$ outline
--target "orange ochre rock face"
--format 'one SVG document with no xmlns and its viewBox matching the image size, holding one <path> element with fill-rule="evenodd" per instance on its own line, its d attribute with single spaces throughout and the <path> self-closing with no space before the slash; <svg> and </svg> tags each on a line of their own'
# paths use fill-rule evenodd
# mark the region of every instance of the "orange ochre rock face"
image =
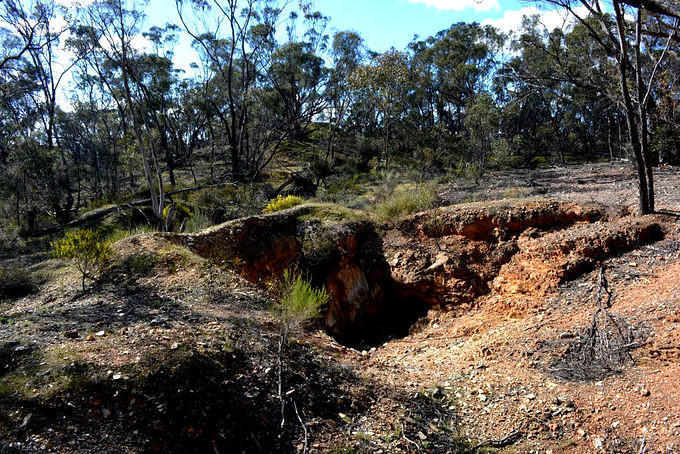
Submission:
<svg viewBox="0 0 680 454">
<path fill-rule="evenodd" d="M 598 263 L 608 258 L 663 238 L 663 230 L 653 217 L 634 220 L 626 219 L 605 223 L 577 225 L 571 229 L 549 233 L 537 239 L 527 239 L 519 243 L 520 252 L 514 255 L 510 261 L 502 267 L 498 275 L 492 283 L 493 289 L 500 293 L 527 293 L 543 295 L 558 288 L 560 283 L 574 278 L 595 268 Z"/>
<path fill-rule="evenodd" d="M 454 304 L 469 303 L 479 296 L 493 292 L 504 295 L 523 294 L 544 295 L 557 289 L 559 284 L 592 270 L 600 261 L 663 238 L 663 229 L 657 218 L 651 216 L 633 219 L 619 218 L 618 210 L 596 204 L 580 205 L 566 202 L 534 200 L 501 201 L 451 206 L 414 215 L 399 223 L 385 234 L 385 248 L 394 279 L 403 290 L 433 304 Z"/>
<path fill-rule="evenodd" d="M 473 302 L 477 297 L 491 293 L 506 296 L 529 294 L 543 296 L 557 289 L 559 284 L 592 270 L 600 261 L 664 237 L 659 217 L 621 218 L 615 209 L 595 204 L 581 205 L 550 200 L 530 199 L 455 205 L 408 216 L 380 234 L 370 221 L 343 221 L 324 227 L 310 215 L 310 207 L 302 206 L 269 215 L 256 216 L 235 220 L 195 234 L 163 234 L 166 239 L 184 245 L 199 255 L 231 266 L 252 282 L 263 284 L 279 277 L 285 269 L 297 266 L 304 270 L 317 286 L 326 286 L 332 297 L 325 314 L 326 328 L 334 335 L 350 339 L 385 328 L 387 320 L 410 316 L 414 303 L 453 305 Z M 307 249 L 323 249 L 321 254 L 310 256 Z M 320 229 L 324 232 L 322 236 L 309 236 Z"/>
</svg>

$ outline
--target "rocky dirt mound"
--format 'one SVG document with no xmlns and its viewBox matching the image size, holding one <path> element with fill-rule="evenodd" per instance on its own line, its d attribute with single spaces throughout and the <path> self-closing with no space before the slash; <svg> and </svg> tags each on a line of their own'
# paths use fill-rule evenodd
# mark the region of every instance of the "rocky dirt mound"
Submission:
<svg viewBox="0 0 680 454">
<path fill-rule="evenodd" d="M 390 271 L 384 256 L 381 240 L 372 222 L 364 219 L 357 213 L 337 207 L 322 205 L 304 205 L 272 214 L 248 217 L 225 223 L 195 234 L 163 234 L 162 238 L 185 247 L 200 256 L 230 267 L 252 282 L 264 286 L 271 280 L 280 278 L 285 269 L 295 268 L 305 273 L 317 286 L 324 286 L 333 298 L 325 312 L 325 325 L 329 332 L 349 342 L 361 339 L 370 331 L 373 335 L 391 330 L 392 316 L 395 312 L 388 308 L 392 286 Z"/>
<path fill-rule="evenodd" d="M 662 239 L 664 234 L 658 218 L 650 216 L 636 219 L 627 219 L 611 222 L 602 222 L 576 226 L 571 229 L 550 233 L 539 238 L 519 238 L 518 243 L 519 253 L 515 254 L 509 262 L 503 266 L 492 284 L 492 288 L 499 293 L 518 293 L 531 294 L 539 297 L 557 289 L 562 282 L 573 279 L 586 272 L 593 270 L 597 263 L 608 258 Z"/>
<path fill-rule="evenodd" d="M 398 223 L 397 228 L 402 232 L 433 238 L 455 235 L 469 239 L 490 242 L 505 240 L 530 228 L 545 229 L 563 228 L 578 222 L 592 222 L 608 217 L 618 217 L 619 210 L 594 203 L 581 205 L 561 201 L 541 199 L 523 199 L 503 200 L 455 205 L 417 214 Z"/>
<path fill-rule="evenodd" d="M 453 206 L 417 214 L 400 222 L 386 233 L 384 244 L 393 276 L 402 294 L 418 298 L 433 304 L 457 304 L 468 303 L 492 290 L 499 292 L 529 292 L 554 290 L 559 283 L 566 279 L 572 279 L 592 269 L 598 261 L 662 238 L 664 233 L 657 219 L 649 217 L 636 220 L 615 220 L 620 210 L 596 204 L 579 205 L 566 202 L 530 199 L 510 201 L 506 200 Z"/>
</svg>

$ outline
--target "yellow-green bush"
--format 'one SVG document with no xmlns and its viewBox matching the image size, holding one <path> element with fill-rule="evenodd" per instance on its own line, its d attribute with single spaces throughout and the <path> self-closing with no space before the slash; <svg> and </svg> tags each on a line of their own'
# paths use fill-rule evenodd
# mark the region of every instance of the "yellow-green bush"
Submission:
<svg viewBox="0 0 680 454">
<path fill-rule="evenodd" d="M 321 316 L 321 308 L 330 301 L 330 294 L 323 288 L 316 288 L 300 274 L 289 270 L 285 270 L 282 281 L 278 283 L 279 287 L 276 292 L 280 295 L 279 302 L 272 307 L 273 312 L 276 314 L 286 332 L 292 331 L 304 324 Z"/>
<path fill-rule="evenodd" d="M 271 200 L 266 206 L 263 211 L 264 214 L 273 213 L 290 208 L 300 205 L 304 202 L 302 198 L 292 195 L 282 196 L 284 195 L 280 195 L 275 199 Z"/>
<path fill-rule="evenodd" d="M 186 206 L 179 202 L 173 202 L 165 206 L 162 213 L 163 220 L 165 224 L 165 229 L 169 231 L 173 230 L 176 223 L 181 224 L 185 220 L 189 218 L 192 214 L 190 210 Z"/>
<path fill-rule="evenodd" d="M 191 211 L 186 206 L 179 202 L 173 202 L 173 203 L 166 205 L 163 211 L 162 215 L 164 220 L 166 220 L 171 208 L 175 209 L 177 213 L 176 216 L 187 217 L 191 216 Z"/>
<path fill-rule="evenodd" d="M 97 275 L 102 272 L 110 260 L 112 253 L 110 242 L 102 239 L 98 233 L 90 229 L 85 229 L 67 232 L 64 238 L 52 242 L 55 258 L 71 260 L 75 265 L 81 274 L 83 291 L 85 290 L 85 279 L 95 279 Z"/>
<path fill-rule="evenodd" d="M 410 190 L 398 190 L 382 201 L 376 204 L 375 209 L 375 213 L 378 219 L 382 221 L 387 221 L 416 212 L 431 209 L 435 207 L 437 203 L 437 195 L 435 190 L 428 187 L 421 186 Z"/>
</svg>

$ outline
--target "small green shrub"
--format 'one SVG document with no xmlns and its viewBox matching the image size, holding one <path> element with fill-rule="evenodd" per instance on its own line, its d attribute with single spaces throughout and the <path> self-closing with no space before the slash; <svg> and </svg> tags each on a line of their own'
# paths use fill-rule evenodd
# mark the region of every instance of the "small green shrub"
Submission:
<svg viewBox="0 0 680 454">
<path fill-rule="evenodd" d="M 55 258 L 72 260 L 81 274 L 83 291 L 85 290 L 85 279 L 95 279 L 104 269 L 110 260 L 112 253 L 110 242 L 101 239 L 99 234 L 93 230 L 88 229 L 67 232 L 63 239 L 52 242 Z"/>
<path fill-rule="evenodd" d="M 375 213 L 378 219 L 382 221 L 387 221 L 413 213 L 434 208 L 437 203 L 437 195 L 435 190 L 428 187 L 421 186 L 411 190 L 401 190 L 395 192 L 384 200 L 375 205 Z"/>
<path fill-rule="evenodd" d="M 266 214 L 273 213 L 300 205 L 304 202 L 302 198 L 292 195 L 282 196 L 284 195 L 280 195 L 275 199 L 271 200 L 266 206 L 262 212 Z"/>
<path fill-rule="evenodd" d="M 144 252 L 131 255 L 125 258 L 120 265 L 120 269 L 127 273 L 131 277 L 143 277 L 148 276 L 157 264 L 157 256 L 149 253 L 142 253 Z"/>
<path fill-rule="evenodd" d="M 106 241 L 112 244 L 129 237 L 139 235 L 152 233 L 158 231 L 149 225 L 143 225 L 128 229 L 115 228 L 109 229 L 107 233 L 105 228 L 100 228 L 99 230 L 100 234 L 105 234 Z"/>
<path fill-rule="evenodd" d="M 211 218 L 200 208 L 196 208 L 190 217 L 186 221 L 184 225 L 184 232 L 192 233 L 201 231 L 213 225 Z"/>
<path fill-rule="evenodd" d="M 330 294 L 323 288 L 319 289 L 312 286 L 311 282 L 305 279 L 301 274 L 289 270 L 285 270 L 282 281 L 277 283 L 278 287 L 275 292 L 279 294 L 279 302 L 272 306 L 272 310 L 282 325 L 282 330 L 287 333 L 317 318 L 321 315 L 321 308 L 330 301 Z"/>
<path fill-rule="evenodd" d="M 271 309 L 277 320 L 279 327 L 277 380 L 278 378 L 278 396 L 281 407 L 281 415 L 285 415 L 285 407 L 286 397 L 283 392 L 284 370 L 288 362 L 287 345 L 290 335 L 301 329 L 308 323 L 321 315 L 321 309 L 330 299 L 330 295 L 324 288 L 318 289 L 313 287 L 311 283 L 300 274 L 290 270 L 285 270 L 282 280 L 272 283 L 272 289 L 277 297 L 278 302 L 272 305 Z M 282 416 L 281 424 L 283 425 L 285 420 Z"/>
<path fill-rule="evenodd" d="M 208 188 L 192 193 L 187 196 L 187 203 L 193 210 L 200 209 L 205 216 L 209 218 L 212 224 L 218 224 L 233 219 L 258 214 L 262 212 L 262 208 L 266 203 L 268 199 L 266 195 L 270 189 L 266 185 L 252 183 L 254 184 L 244 184 L 237 187 L 229 186 L 225 188 Z"/>
</svg>

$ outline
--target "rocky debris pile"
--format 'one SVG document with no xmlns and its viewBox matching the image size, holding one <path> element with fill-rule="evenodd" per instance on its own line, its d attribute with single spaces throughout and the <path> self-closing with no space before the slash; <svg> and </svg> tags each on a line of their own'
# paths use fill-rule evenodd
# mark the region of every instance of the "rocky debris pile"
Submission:
<svg viewBox="0 0 680 454">
<path fill-rule="evenodd" d="M 468 303 L 492 290 L 499 293 L 544 292 L 555 290 L 560 283 L 593 269 L 597 262 L 640 246 L 663 238 L 663 229 L 656 218 L 650 217 L 639 219 L 616 219 L 618 210 L 596 204 L 577 205 L 573 203 L 538 199 L 506 200 L 452 206 L 417 214 L 398 223 L 386 233 L 384 244 L 393 277 L 403 295 L 415 296 L 432 304 L 457 304 Z"/>
</svg>

